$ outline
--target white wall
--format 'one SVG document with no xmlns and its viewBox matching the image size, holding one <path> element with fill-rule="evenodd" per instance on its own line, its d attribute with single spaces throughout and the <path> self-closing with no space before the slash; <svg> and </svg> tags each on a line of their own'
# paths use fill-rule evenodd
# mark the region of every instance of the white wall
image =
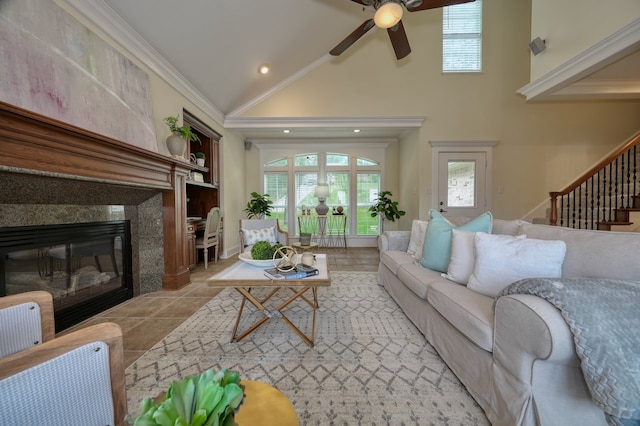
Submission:
<svg viewBox="0 0 640 426">
<path fill-rule="evenodd" d="M 425 218 L 431 205 L 431 155 L 430 140 L 498 140 L 493 159 L 493 214 L 501 218 L 518 218 L 546 199 L 548 192 L 562 188 L 613 148 L 639 130 L 640 101 L 528 103 L 515 91 L 529 82 L 529 53 L 531 6 L 530 1 L 488 0 L 484 2 L 484 71 L 480 74 L 445 75 L 441 73 L 441 10 L 434 10 L 408 14 L 403 20 L 413 51 L 405 60 L 396 61 L 386 33 L 380 30 L 359 42 L 342 55 L 295 82 L 247 112 L 245 116 L 381 116 L 423 115 L 427 118 L 422 128 L 413 132 L 398 143 L 398 168 L 386 171 L 397 175 L 396 183 L 401 207 L 409 212 L 400 227 L 407 230 L 414 217 Z M 504 188 L 503 194 L 496 194 L 499 186 Z"/>
</svg>

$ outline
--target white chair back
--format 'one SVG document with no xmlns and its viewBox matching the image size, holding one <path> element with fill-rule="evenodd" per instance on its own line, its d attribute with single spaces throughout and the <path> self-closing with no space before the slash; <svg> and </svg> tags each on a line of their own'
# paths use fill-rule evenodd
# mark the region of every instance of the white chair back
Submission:
<svg viewBox="0 0 640 426">
<path fill-rule="evenodd" d="M 17 305 L 8 307 L 0 310 L 0 357 L 4 357 L 31 347 L 36 344 L 42 343 L 41 315 L 39 304 L 32 302 L 28 302 Z"/>
</svg>

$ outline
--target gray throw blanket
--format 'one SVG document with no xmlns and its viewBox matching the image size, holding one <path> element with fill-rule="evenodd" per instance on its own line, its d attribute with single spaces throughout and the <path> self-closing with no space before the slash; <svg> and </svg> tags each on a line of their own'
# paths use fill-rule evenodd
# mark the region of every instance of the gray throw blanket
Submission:
<svg viewBox="0 0 640 426">
<path fill-rule="evenodd" d="M 560 310 L 563 317 L 573 333 L 577 354 L 581 362 L 584 377 L 593 400 L 607 415 L 608 423 L 615 425 L 640 425 L 640 281 L 630 281 L 582 278 L 578 279 L 559 279 L 533 278 L 518 281 L 510 285 L 500 292 L 497 297 L 513 294 L 530 294 L 543 298 Z"/>
</svg>

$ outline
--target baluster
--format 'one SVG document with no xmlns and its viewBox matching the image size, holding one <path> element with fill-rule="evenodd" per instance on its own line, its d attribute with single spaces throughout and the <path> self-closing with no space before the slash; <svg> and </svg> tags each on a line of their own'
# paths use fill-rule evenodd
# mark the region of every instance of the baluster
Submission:
<svg viewBox="0 0 640 426">
<path fill-rule="evenodd" d="M 573 191 L 572 204 L 571 224 L 572 229 L 573 228 L 576 228 L 576 197 L 575 190 Z"/>
<path fill-rule="evenodd" d="M 564 197 L 566 196 L 562 195 L 560 197 L 560 211 L 559 209 L 560 215 L 559 213 L 560 221 L 560 226 L 564 226 L 565 221 L 564 220 Z"/>
<path fill-rule="evenodd" d="M 602 179 L 601 175 L 601 171 L 598 171 L 597 176 L 597 199 L 596 197 L 597 218 L 596 222 L 600 222 L 601 220 L 602 215 L 601 206 L 601 179 Z"/>
<path fill-rule="evenodd" d="M 633 194 L 634 196 L 638 195 L 637 188 L 637 156 L 636 145 L 634 145 L 633 148 L 634 167 L 633 168 Z M 635 200 L 635 198 L 632 207 L 636 207 Z"/>
<path fill-rule="evenodd" d="M 627 208 L 631 208 L 631 199 L 630 195 L 631 187 L 630 175 L 631 161 L 631 150 L 629 149 L 626 153 L 627 158 L 626 179 L 626 183 L 627 184 L 623 185 L 623 206 Z M 626 206 L 624 203 L 626 199 Z"/>
<path fill-rule="evenodd" d="M 613 167 L 610 165 L 608 166 L 607 166 L 609 170 L 609 176 L 608 197 L 608 203 L 609 207 L 607 213 L 608 222 L 609 221 L 611 221 L 612 213 L 612 201 L 613 203 L 612 196 L 613 190 L 612 183 L 613 179 L 612 175 L 612 171 Z"/>
</svg>

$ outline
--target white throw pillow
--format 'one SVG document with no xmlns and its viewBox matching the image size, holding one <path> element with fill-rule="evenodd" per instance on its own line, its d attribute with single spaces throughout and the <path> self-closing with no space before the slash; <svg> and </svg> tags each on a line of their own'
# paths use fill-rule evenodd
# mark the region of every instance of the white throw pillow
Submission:
<svg viewBox="0 0 640 426">
<path fill-rule="evenodd" d="M 459 284 L 467 285 L 470 276 L 473 272 L 475 261 L 474 257 L 475 245 L 475 232 L 463 231 L 452 229 L 451 251 L 451 255 L 447 273 L 441 273 L 443 277 Z"/>
<path fill-rule="evenodd" d="M 477 292 L 487 296 L 494 297 L 504 288 L 515 281 L 526 278 L 560 278 L 562 274 L 562 266 L 566 252 L 566 245 L 564 241 L 528 239 L 505 235 L 499 235 L 476 233 L 475 238 L 475 263 L 473 273 L 469 278 L 468 287 Z"/>
<path fill-rule="evenodd" d="M 245 247 L 253 245 L 259 241 L 266 241 L 272 243 L 276 243 L 277 241 L 275 235 L 275 226 L 259 229 L 246 229 L 242 228 L 241 230 L 243 234 L 243 239 Z"/>
<path fill-rule="evenodd" d="M 424 238 L 428 224 L 428 221 L 413 220 L 409 244 L 407 251 L 407 253 L 419 259 L 421 258 L 421 254 L 419 257 L 415 256 L 418 250 L 422 251 L 422 247 L 424 242 Z"/>
</svg>

